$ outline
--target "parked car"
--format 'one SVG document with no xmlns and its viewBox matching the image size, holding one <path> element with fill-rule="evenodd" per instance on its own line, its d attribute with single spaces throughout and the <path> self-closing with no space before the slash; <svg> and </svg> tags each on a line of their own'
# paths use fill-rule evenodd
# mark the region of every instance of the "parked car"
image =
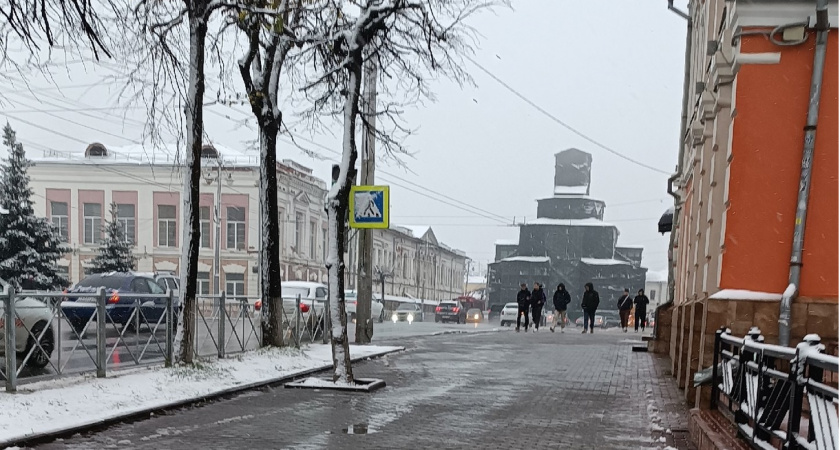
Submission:
<svg viewBox="0 0 840 450">
<path fill-rule="evenodd" d="M 597 327 L 603 327 L 604 321 L 604 316 L 602 315 L 595 315 L 594 320 L 594 326 Z M 576 319 L 575 323 L 576 327 L 583 327 L 583 316 L 582 316 L 577 319 Z"/>
<path fill-rule="evenodd" d="M 401 321 L 406 321 L 410 323 L 417 321 L 418 322 L 423 322 L 423 311 L 419 305 L 412 303 L 403 303 L 392 313 L 391 320 L 395 323 Z"/>
<path fill-rule="evenodd" d="M 355 323 L 357 302 L 357 295 L 356 291 L 348 290 L 350 291 L 345 291 L 345 307 L 348 318 L 348 322 L 352 322 Z M 381 323 L 385 320 L 384 306 L 381 300 L 374 297 L 371 302 L 371 318 L 375 319 L 377 322 Z"/>
<path fill-rule="evenodd" d="M 53 313 L 49 306 L 42 301 L 32 297 L 20 296 L 15 298 L 15 311 L 17 318 L 15 325 L 15 349 L 18 359 L 24 359 L 34 347 L 32 354 L 27 361 L 27 366 L 35 368 L 42 368 L 48 365 L 55 346 L 56 339 L 52 326 Z M 4 304 L 0 301 L 0 355 L 5 355 L 5 318 Z"/>
<path fill-rule="evenodd" d="M 621 320 L 618 311 L 605 311 L 602 313 L 604 320 L 601 326 L 602 328 L 606 328 L 621 327 Z"/>
<path fill-rule="evenodd" d="M 482 323 L 484 320 L 484 314 L 481 309 L 477 308 L 472 308 L 467 311 L 466 318 L 466 323 Z"/>
<path fill-rule="evenodd" d="M 174 272 L 168 271 L 157 271 L 155 272 L 135 272 L 141 276 L 146 276 L 152 278 L 165 290 L 171 290 L 173 297 L 173 305 L 177 311 L 180 305 L 179 288 L 180 290 L 180 279 Z"/>
<path fill-rule="evenodd" d="M 87 276 L 69 290 L 67 294 L 77 294 L 66 297 L 61 303 L 62 310 L 71 325 L 77 331 L 82 331 L 94 315 L 97 301 L 96 292 L 101 288 L 105 288 L 107 297 L 106 304 L 106 309 L 108 313 L 108 321 L 125 326 L 132 326 L 131 320 L 134 313 L 134 307 L 135 301 L 139 301 L 142 314 L 140 322 L 152 325 L 158 322 L 165 313 L 166 299 L 166 291 L 152 278 L 133 272 L 111 272 Z M 133 294 L 152 294 L 154 297 L 138 297 Z"/>
<path fill-rule="evenodd" d="M 518 305 L 515 301 L 504 305 L 501 311 L 500 316 L 500 326 L 510 326 L 516 323 L 518 312 Z"/>
<path fill-rule="evenodd" d="M 584 318 L 582 315 L 575 320 L 575 326 L 578 327 L 582 327 Z"/>
<path fill-rule="evenodd" d="M 284 314 L 283 320 L 290 325 L 296 324 L 298 319 L 296 316 L 300 314 L 300 321 L 312 330 L 316 329 L 317 325 L 323 324 L 325 309 L 325 305 L 327 300 L 328 290 L 327 286 L 321 283 L 298 281 L 288 281 L 282 283 L 281 292 Z M 261 301 L 258 300 L 254 306 L 257 311 L 262 309 Z M 300 298 L 300 309 L 296 312 L 296 303 L 298 295 Z M 323 326 L 319 329 L 323 330 Z"/>
<path fill-rule="evenodd" d="M 447 322 L 466 323 L 466 309 L 460 301 L 454 300 L 450 301 L 443 301 L 435 308 L 435 322 L 439 322 L 443 323 Z"/>
</svg>

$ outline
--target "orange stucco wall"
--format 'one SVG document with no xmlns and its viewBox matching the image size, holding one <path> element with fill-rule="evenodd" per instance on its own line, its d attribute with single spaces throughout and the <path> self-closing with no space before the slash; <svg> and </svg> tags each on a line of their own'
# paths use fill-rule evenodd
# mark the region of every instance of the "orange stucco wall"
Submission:
<svg viewBox="0 0 840 450">
<path fill-rule="evenodd" d="M 803 144 L 814 52 L 814 37 L 812 32 L 810 42 L 797 47 L 779 47 L 760 36 L 744 37 L 741 51 L 745 53 L 781 52 L 781 63 L 776 65 L 747 65 L 742 67 L 737 77 L 729 188 L 730 207 L 727 213 L 721 287 L 781 293 L 787 284 Z M 811 297 L 838 296 L 838 30 L 831 30 L 822 93 L 806 228 L 800 295 Z"/>
</svg>

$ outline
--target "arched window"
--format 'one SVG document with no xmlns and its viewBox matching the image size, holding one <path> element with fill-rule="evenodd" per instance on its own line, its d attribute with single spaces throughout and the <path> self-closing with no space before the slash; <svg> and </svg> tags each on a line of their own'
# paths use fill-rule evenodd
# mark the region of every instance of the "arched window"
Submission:
<svg viewBox="0 0 840 450">
<path fill-rule="evenodd" d="M 85 153 L 85 157 L 105 157 L 109 155 L 105 146 L 99 143 L 92 143 L 86 148 Z"/>
</svg>

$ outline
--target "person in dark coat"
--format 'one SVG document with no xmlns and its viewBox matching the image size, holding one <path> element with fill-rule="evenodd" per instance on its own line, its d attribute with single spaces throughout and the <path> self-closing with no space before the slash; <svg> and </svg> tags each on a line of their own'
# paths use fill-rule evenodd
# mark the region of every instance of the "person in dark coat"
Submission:
<svg viewBox="0 0 840 450">
<path fill-rule="evenodd" d="M 535 281 L 534 285 L 534 289 L 531 293 L 531 306 L 532 318 L 534 327 L 533 331 L 537 333 L 542 317 L 542 311 L 546 301 L 546 296 L 544 291 L 539 283 Z"/>
<path fill-rule="evenodd" d="M 572 301 L 569 293 L 565 288 L 564 284 L 560 282 L 553 296 L 554 315 L 550 330 L 554 332 L 556 326 L 559 318 L 561 330 L 562 334 L 565 328 L 567 317 L 567 310 L 568 304 Z"/>
<path fill-rule="evenodd" d="M 647 323 L 646 310 L 649 301 L 648 297 L 644 294 L 644 290 L 640 289 L 637 294 L 633 301 L 635 308 L 635 332 L 639 332 L 639 327 L 641 323 L 642 332 L 644 332 Z"/>
<path fill-rule="evenodd" d="M 585 290 L 581 305 L 584 313 L 583 322 L 584 328 L 583 333 L 586 333 L 588 329 L 591 335 L 594 331 L 595 314 L 600 302 L 599 293 L 595 291 L 592 282 L 585 283 Z"/>
<path fill-rule="evenodd" d="M 529 326 L 529 314 L 530 298 L 531 294 L 527 287 L 527 283 L 521 283 L 521 288 L 517 295 L 518 313 L 517 317 L 516 332 L 520 331 L 521 320 L 524 315 L 526 333 Z"/>
<path fill-rule="evenodd" d="M 628 326 L 629 318 L 631 311 L 633 307 L 633 297 L 631 297 L 629 293 L 629 289 L 625 288 L 624 293 L 618 300 L 617 307 L 619 311 L 621 322 L 621 326 L 625 334 L 628 330 Z"/>
</svg>

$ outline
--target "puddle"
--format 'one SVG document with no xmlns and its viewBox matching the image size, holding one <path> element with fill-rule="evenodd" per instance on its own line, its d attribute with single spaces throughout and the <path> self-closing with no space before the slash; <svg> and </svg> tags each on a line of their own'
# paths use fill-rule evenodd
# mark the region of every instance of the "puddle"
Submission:
<svg viewBox="0 0 840 450">
<path fill-rule="evenodd" d="M 374 431 L 369 429 L 368 425 L 364 423 L 352 425 L 346 428 L 342 429 L 343 433 L 348 434 L 354 434 L 358 435 L 371 433 Z"/>
</svg>

